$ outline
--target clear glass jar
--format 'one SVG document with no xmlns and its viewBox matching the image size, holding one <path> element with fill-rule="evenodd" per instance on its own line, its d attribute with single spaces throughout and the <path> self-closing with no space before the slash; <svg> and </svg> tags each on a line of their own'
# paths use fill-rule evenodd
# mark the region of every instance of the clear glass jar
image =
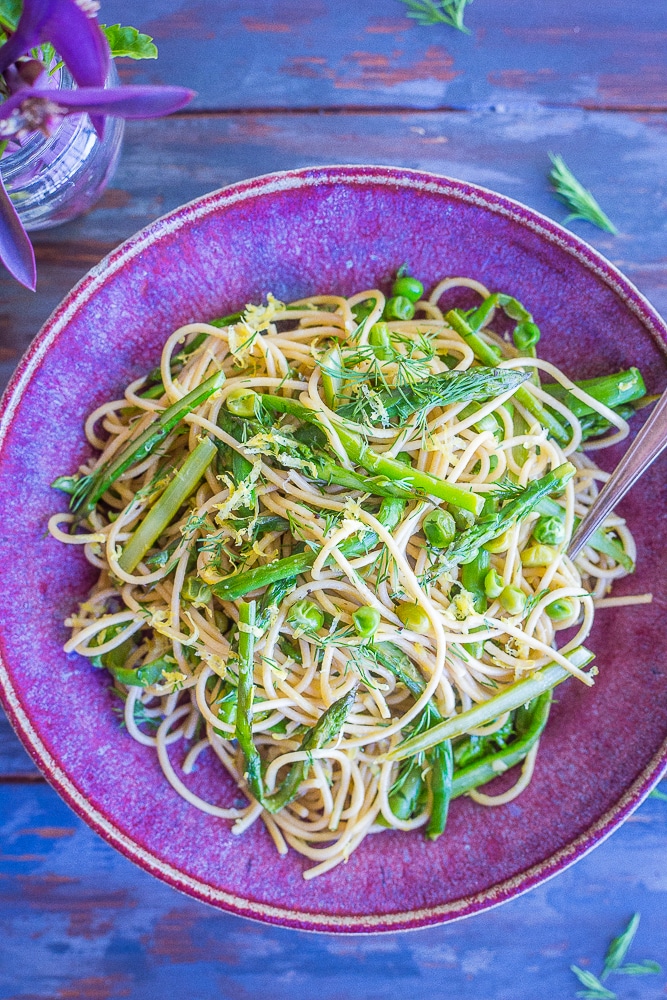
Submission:
<svg viewBox="0 0 667 1000">
<path fill-rule="evenodd" d="M 113 175 L 118 160 L 125 123 L 121 118 L 106 118 L 104 138 L 100 141 L 87 114 L 77 114 L 65 117 L 59 127 L 48 137 L 38 132 L 32 134 L 18 146 L 8 147 L 0 163 L 3 182 L 26 230 L 37 230 L 52 227 L 68 221 L 87 211 L 99 198 Z M 72 89 L 76 86 L 68 71 L 62 67 L 57 78 L 57 86 L 63 89 Z M 105 86 L 116 86 L 119 80 L 113 61 Z"/>
</svg>

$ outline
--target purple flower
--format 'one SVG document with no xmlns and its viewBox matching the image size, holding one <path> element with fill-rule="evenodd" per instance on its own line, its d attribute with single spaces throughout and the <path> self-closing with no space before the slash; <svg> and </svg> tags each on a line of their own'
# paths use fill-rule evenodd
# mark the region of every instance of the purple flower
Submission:
<svg viewBox="0 0 667 1000">
<path fill-rule="evenodd" d="M 33 131 L 42 131 L 49 134 L 67 114 L 87 112 L 92 115 L 99 114 L 122 117 L 128 119 L 142 119 L 163 116 L 179 110 L 193 98 L 194 92 L 185 88 L 162 86 L 129 86 L 116 88 L 91 87 L 68 91 L 36 88 L 23 88 L 0 105 L 0 139 L 21 138 Z"/>
<path fill-rule="evenodd" d="M 43 43 L 50 42 L 66 65 L 78 86 L 103 86 L 108 73 L 110 57 L 108 43 L 95 17 L 100 4 L 93 0 L 24 0 L 23 10 L 15 31 L 0 51 L 0 73 L 4 72 L 23 55 Z M 100 140 L 104 132 L 104 117 L 94 116 L 91 120 Z"/>
<path fill-rule="evenodd" d="M 23 285 L 34 291 L 36 284 L 36 272 L 34 252 L 28 236 L 6 191 L 0 175 L 0 259 L 12 276 Z"/>
<path fill-rule="evenodd" d="M 79 87 L 103 86 L 109 69 L 109 47 L 95 17 L 99 4 L 86 0 L 24 0 L 23 10 L 16 30 L 0 50 L 0 74 L 32 49 L 46 42 L 50 42 L 71 73 Z"/>
<path fill-rule="evenodd" d="M 22 13 L 15 30 L 0 48 L 1 102 L 3 93 L 8 96 L 0 105 L 0 157 L 9 138 L 19 140 L 37 130 L 49 135 L 67 114 L 88 113 L 101 140 L 105 115 L 127 118 L 150 118 L 169 114 L 181 108 L 193 98 L 194 92 L 184 88 L 137 86 L 105 89 L 110 59 L 109 45 L 95 17 L 100 4 L 95 0 L 24 0 Z M 0 260 L 18 281 L 34 291 L 36 281 L 34 253 L 28 237 L 0 176 Z M 79 89 L 62 90 L 49 86 L 44 64 L 26 54 L 48 42 L 66 65 Z"/>
</svg>

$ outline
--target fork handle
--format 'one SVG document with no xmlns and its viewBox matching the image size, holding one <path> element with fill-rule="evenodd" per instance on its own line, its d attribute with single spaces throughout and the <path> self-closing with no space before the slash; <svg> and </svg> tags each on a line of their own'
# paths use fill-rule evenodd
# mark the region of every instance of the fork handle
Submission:
<svg viewBox="0 0 667 1000">
<path fill-rule="evenodd" d="M 667 389 L 662 395 L 646 423 L 618 465 L 583 519 L 571 540 L 567 550 L 568 556 L 574 560 L 588 540 L 627 492 L 667 446 Z"/>
</svg>

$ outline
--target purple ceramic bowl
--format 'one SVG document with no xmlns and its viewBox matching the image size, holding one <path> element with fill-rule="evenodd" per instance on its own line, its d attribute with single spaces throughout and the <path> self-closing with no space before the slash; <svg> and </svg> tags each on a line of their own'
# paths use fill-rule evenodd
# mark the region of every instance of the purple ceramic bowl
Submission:
<svg viewBox="0 0 667 1000">
<path fill-rule="evenodd" d="M 388 281 L 403 261 L 429 286 L 445 274 L 469 275 L 518 297 L 531 309 L 543 331 L 543 352 L 572 376 L 587 377 L 634 364 L 641 366 L 652 392 L 665 386 L 667 327 L 634 287 L 596 252 L 570 233 L 518 203 L 469 184 L 418 172 L 382 167 L 336 167 L 286 172 L 234 185 L 179 209 L 129 240 L 87 275 L 56 310 L 24 358 L 4 399 L 0 435 L 0 500 L 4 512 L 0 548 L 3 583 L 0 589 L 0 686 L 10 719 L 40 769 L 79 815 L 114 846 L 142 867 L 194 897 L 239 914 L 287 926 L 325 931 L 364 932 L 416 927 L 456 919 L 502 902 L 555 875 L 596 845 L 626 818 L 659 778 L 667 758 L 667 631 L 664 627 L 667 535 L 665 462 L 656 464 L 622 505 L 639 545 L 638 573 L 618 584 L 617 592 L 655 592 L 654 604 L 599 612 L 591 644 L 601 671 L 593 691 L 571 681 L 562 687 L 540 750 L 534 781 L 519 799 L 501 808 L 485 809 L 466 799 L 453 803 L 446 836 L 433 845 L 420 834 L 386 832 L 368 838 L 346 863 L 310 883 L 301 879 L 305 861 L 294 853 L 280 859 L 260 823 L 240 838 L 230 836 L 228 822 L 202 814 L 177 796 L 163 778 L 153 751 L 131 741 L 112 712 L 107 676 L 61 648 L 68 634 L 62 620 L 85 595 L 94 575 L 81 553 L 44 536 L 47 517 L 65 504 L 48 485 L 57 475 L 74 469 L 86 453 L 81 426 L 87 413 L 156 363 L 164 338 L 180 324 L 224 314 L 272 292 L 283 301 L 323 291 L 348 293 Z M 230 804 L 236 792 L 220 767 L 206 754 L 192 778 L 195 791 L 221 804 Z"/>
</svg>

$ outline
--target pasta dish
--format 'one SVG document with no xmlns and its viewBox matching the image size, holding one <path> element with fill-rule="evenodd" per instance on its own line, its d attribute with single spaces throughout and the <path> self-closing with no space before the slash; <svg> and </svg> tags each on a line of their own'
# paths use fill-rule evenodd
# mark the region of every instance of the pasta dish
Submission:
<svg viewBox="0 0 667 1000">
<path fill-rule="evenodd" d="M 312 862 L 304 877 L 311 878 L 346 860 L 368 833 L 422 829 L 431 841 L 443 834 L 450 801 L 465 794 L 486 806 L 498 805 L 518 795 L 530 780 L 555 685 L 569 677 L 591 686 L 595 672 L 586 643 L 596 608 L 651 599 L 607 597 L 613 581 L 633 570 L 636 546 L 622 518 L 612 514 L 574 563 L 567 556 L 568 541 L 607 477 L 589 454 L 626 437 L 630 415 L 650 400 L 636 368 L 577 383 L 536 353 L 541 331 L 525 305 L 470 278 L 446 278 L 426 296 L 419 280 L 399 271 L 389 296 L 374 288 L 347 297 L 325 294 L 286 304 L 273 299 L 210 323 L 191 323 L 167 337 L 159 367 L 131 382 L 121 397 L 95 408 L 86 422 L 86 437 L 98 455 L 53 485 L 69 495 L 69 511 L 51 517 L 50 533 L 64 543 L 81 545 L 100 578 L 67 624 L 72 634 L 65 647 L 107 671 L 130 738 L 155 749 L 166 779 L 192 806 L 231 822 L 234 835 L 261 819 L 282 855 L 291 847 Z M 246 798 L 221 781 L 220 802 L 203 801 L 187 784 L 201 754 L 214 754 Z M 515 783 L 494 794 L 483 787 L 519 763 Z M 472 309 L 449 308 L 463 288 L 478 301 Z"/>
</svg>

